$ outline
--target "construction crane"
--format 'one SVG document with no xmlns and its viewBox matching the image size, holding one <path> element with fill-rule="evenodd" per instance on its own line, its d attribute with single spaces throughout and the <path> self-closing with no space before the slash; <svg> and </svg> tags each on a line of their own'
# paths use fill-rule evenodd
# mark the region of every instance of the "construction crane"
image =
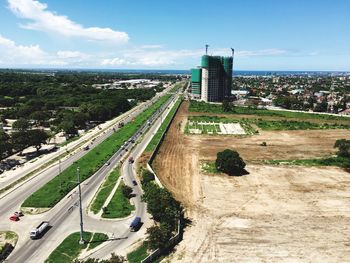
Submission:
<svg viewBox="0 0 350 263">
<path fill-rule="evenodd" d="M 232 54 L 232 59 L 234 56 L 234 50 L 235 52 L 234 48 L 231 48 Z"/>
<path fill-rule="evenodd" d="M 209 45 L 207 44 L 205 45 L 206 51 L 206 56 L 207 54 Z"/>
</svg>

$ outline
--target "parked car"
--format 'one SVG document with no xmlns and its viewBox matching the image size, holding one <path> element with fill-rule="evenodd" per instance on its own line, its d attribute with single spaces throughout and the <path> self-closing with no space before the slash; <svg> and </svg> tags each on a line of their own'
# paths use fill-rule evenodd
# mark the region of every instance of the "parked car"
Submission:
<svg viewBox="0 0 350 263">
<path fill-rule="evenodd" d="M 19 217 L 15 215 L 12 215 L 9 219 L 12 221 L 19 221 Z"/>
<path fill-rule="evenodd" d="M 132 182 L 135 187 L 137 184 L 136 180 L 133 180 Z"/>
<path fill-rule="evenodd" d="M 110 162 L 108 162 L 104 165 L 107 166 L 111 165 L 110 164 Z"/>
</svg>

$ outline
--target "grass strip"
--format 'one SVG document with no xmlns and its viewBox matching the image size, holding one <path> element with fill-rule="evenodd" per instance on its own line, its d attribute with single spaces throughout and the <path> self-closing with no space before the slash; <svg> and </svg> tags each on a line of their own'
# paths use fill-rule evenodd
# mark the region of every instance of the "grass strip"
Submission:
<svg viewBox="0 0 350 263">
<path fill-rule="evenodd" d="M 156 133 L 153 137 L 149 144 L 147 146 L 145 151 L 154 151 L 162 137 L 165 131 L 169 125 L 176 111 L 180 105 L 182 101 L 182 100 L 180 97 L 175 103 L 175 104 L 165 119 Z"/>
<path fill-rule="evenodd" d="M 121 181 L 113 196 L 109 203 L 108 203 L 106 211 L 103 212 L 102 217 L 105 218 L 122 218 L 127 216 L 131 214 L 131 213 L 134 209 L 134 205 L 130 205 L 130 200 L 124 196 L 122 190 L 122 186 L 125 184 Z"/>
<path fill-rule="evenodd" d="M 335 156 L 337 157 L 330 157 L 318 159 L 308 159 L 288 160 L 267 160 L 263 162 L 267 164 L 280 165 L 291 165 L 312 166 L 335 166 L 343 168 L 350 168 L 350 158 Z"/>
<path fill-rule="evenodd" d="M 77 161 L 75 162 L 61 173 L 46 184 L 26 199 L 21 207 L 49 208 L 55 205 L 77 185 L 71 181 L 76 181 L 76 171 L 79 166 L 80 168 L 80 174 L 82 182 L 94 174 L 122 145 L 127 140 L 134 134 L 141 125 L 169 99 L 171 95 L 165 95 L 146 110 L 138 115 L 134 120 L 126 124 L 116 132 L 102 142 Z"/>
<path fill-rule="evenodd" d="M 127 254 L 127 259 L 129 263 L 139 263 L 149 255 L 149 254 L 147 251 L 148 248 L 147 243 L 144 242 L 144 243 L 137 248 L 133 251 Z"/>
<path fill-rule="evenodd" d="M 107 235 L 103 233 L 94 233 L 92 238 L 90 242 L 89 243 L 88 250 L 89 250 L 93 249 L 109 239 L 108 235 Z"/>
<path fill-rule="evenodd" d="M 228 112 L 224 112 L 222 105 L 205 103 L 206 102 L 191 101 L 189 109 L 190 112 L 202 112 L 224 114 L 240 114 L 251 115 L 270 116 L 291 118 L 306 119 L 310 119 L 333 120 L 339 120 L 350 123 L 350 118 L 346 117 L 338 116 L 323 114 L 319 114 L 303 112 L 295 112 L 280 110 L 275 110 L 259 109 L 251 107 L 246 107 L 234 106 L 232 110 Z"/>
<path fill-rule="evenodd" d="M 88 243 L 83 244 L 79 244 L 80 236 L 80 234 L 81 233 L 77 232 L 70 235 L 66 238 L 64 240 L 50 255 L 45 261 L 45 263 L 69 263 L 73 262 L 75 258 L 79 256 L 80 252 L 88 246 Z M 92 232 L 84 232 L 83 235 L 83 239 L 86 241 L 90 241 L 92 236 Z"/>
<path fill-rule="evenodd" d="M 120 167 L 118 167 L 110 173 L 106 178 L 102 185 L 100 187 L 90 207 L 91 211 L 95 214 L 96 214 L 102 209 L 103 205 L 108 197 L 112 191 L 120 175 L 120 170 L 119 172 Z"/>
</svg>

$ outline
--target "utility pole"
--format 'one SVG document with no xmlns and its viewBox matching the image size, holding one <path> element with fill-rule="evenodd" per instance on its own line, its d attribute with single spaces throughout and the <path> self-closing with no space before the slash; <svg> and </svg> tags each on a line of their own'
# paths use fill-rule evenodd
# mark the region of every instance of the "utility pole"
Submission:
<svg viewBox="0 0 350 263">
<path fill-rule="evenodd" d="M 80 169 L 78 166 L 77 170 L 77 174 L 78 182 L 77 180 L 78 186 L 79 199 L 79 203 L 80 221 L 80 237 L 79 244 L 84 244 L 85 242 L 85 240 L 83 238 L 83 220 L 82 203 L 81 193 L 80 176 Z"/>
</svg>

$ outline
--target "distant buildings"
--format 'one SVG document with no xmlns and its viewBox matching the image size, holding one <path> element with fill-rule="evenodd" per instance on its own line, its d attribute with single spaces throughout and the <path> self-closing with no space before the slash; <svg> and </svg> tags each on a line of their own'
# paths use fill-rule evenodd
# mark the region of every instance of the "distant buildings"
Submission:
<svg viewBox="0 0 350 263">
<path fill-rule="evenodd" d="M 201 61 L 201 67 L 197 68 L 191 70 L 192 74 L 191 83 L 192 81 L 192 90 L 191 94 L 193 99 L 201 100 L 207 102 L 221 102 L 225 99 L 231 98 L 232 80 L 233 57 L 226 57 L 203 55 Z"/>
</svg>

